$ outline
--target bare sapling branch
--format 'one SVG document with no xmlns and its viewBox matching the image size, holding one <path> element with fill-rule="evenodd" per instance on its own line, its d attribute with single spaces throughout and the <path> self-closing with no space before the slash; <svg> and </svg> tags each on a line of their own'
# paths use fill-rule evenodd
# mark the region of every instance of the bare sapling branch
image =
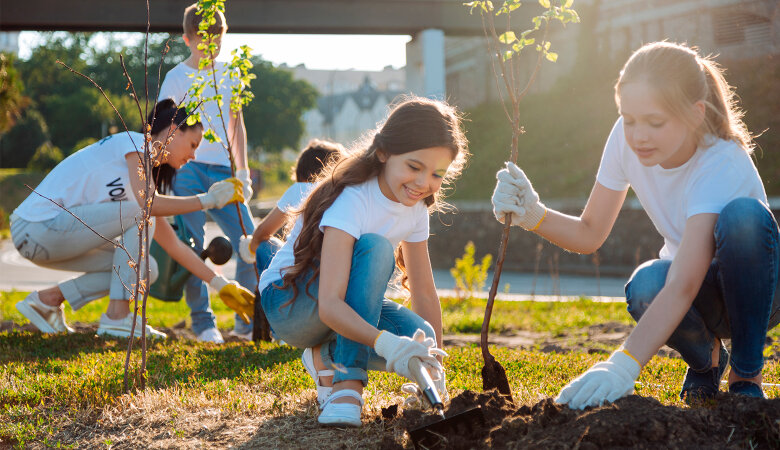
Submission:
<svg viewBox="0 0 780 450">
<path fill-rule="evenodd" d="M 543 57 L 552 62 L 557 60 L 558 55 L 550 50 L 551 43 L 548 39 L 550 21 L 559 21 L 564 25 L 570 22 L 579 22 L 579 16 L 571 7 L 574 0 L 539 0 L 539 4 L 543 9 L 542 13 L 532 18 L 533 27 L 518 33 L 512 30 L 511 14 L 521 6 L 520 0 L 505 0 L 500 8 L 495 8 L 492 1 L 474 1 L 463 3 L 473 12 L 478 9 L 482 18 L 483 29 L 492 59 L 491 66 L 498 86 L 497 64 L 511 107 L 511 117 L 502 93 L 498 88 L 502 106 L 512 128 L 512 137 L 510 149 L 510 161 L 517 163 L 519 136 L 525 132 L 520 122 L 520 102 L 525 96 L 536 79 L 542 64 Z M 504 369 L 488 351 L 488 331 L 495 299 L 505 258 L 511 223 L 511 215 L 506 215 L 495 268 L 486 306 L 481 332 L 481 348 L 485 365 L 482 372 L 483 378 L 483 390 L 497 388 L 499 392 L 511 398 L 511 393 Z M 532 46 L 538 51 L 538 56 L 524 88 L 520 80 L 521 67 L 519 57 L 523 50 Z M 506 14 L 506 30 L 499 35 L 494 18 Z M 538 33 L 543 27 L 541 40 L 538 44 L 532 35 Z"/>
</svg>

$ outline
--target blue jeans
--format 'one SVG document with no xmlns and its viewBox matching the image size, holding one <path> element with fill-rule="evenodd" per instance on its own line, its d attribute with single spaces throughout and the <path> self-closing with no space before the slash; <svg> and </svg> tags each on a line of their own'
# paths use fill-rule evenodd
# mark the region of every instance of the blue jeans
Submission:
<svg viewBox="0 0 780 450">
<path fill-rule="evenodd" d="M 272 259 L 284 243 L 284 242 L 275 237 L 272 237 L 267 240 L 260 243 L 257 248 L 255 253 L 256 257 L 256 264 L 258 271 L 261 275 L 268 267 Z"/>
<path fill-rule="evenodd" d="M 692 306 L 665 344 L 679 352 L 691 369 L 698 372 L 707 371 L 712 365 L 711 355 L 716 339 L 731 338 L 731 366 L 736 375 L 746 378 L 757 376 L 764 365 L 763 350 L 767 331 L 780 322 L 780 299 L 777 295 L 779 252 L 778 245 L 778 226 L 771 212 L 760 201 L 749 198 L 738 198 L 727 204 L 721 212 L 715 226 L 715 256 Z M 636 269 L 625 288 L 628 311 L 637 322 L 664 285 L 672 260 L 651 260 Z"/>
<path fill-rule="evenodd" d="M 195 244 L 196 251 L 200 254 L 204 245 L 206 213 L 215 221 L 230 241 L 236 254 L 238 254 L 238 246 L 242 231 L 235 205 L 229 204 L 223 208 L 198 211 L 182 215 L 183 221 Z M 189 196 L 207 192 L 213 183 L 227 179 L 231 176 L 229 167 L 190 161 L 177 171 L 173 185 L 174 194 L 178 196 Z M 207 285 L 195 276 L 191 276 L 185 286 L 185 299 L 191 310 L 192 330 L 196 335 L 207 329 L 216 327 L 215 317 L 210 306 Z M 237 258 L 237 265 L 234 279 L 241 285 L 253 292 L 257 285 L 257 279 L 253 265 L 245 263 L 241 258 Z M 240 204 L 242 221 L 248 233 L 254 229 L 249 210 L 245 204 Z M 252 332 L 252 324 L 245 324 L 236 314 L 235 323 L 235 332 L 243 334 Z"/>
<path fill-rule="evenodd" d="M 261 292 L 261 302 L 272 329 L 278 338 L 297 348 L 304 348 L 322 345 L 322 360 L 328 368 L 340 367 L 345 370 L 335 370 L 334 383 L 349 380 L 360 380 L 365 385 L 367 381 L 367 370 L 385 370 L 386 362 L 371 347 L 345 338 L 331 329 L 320 320 L 317 301 L 318 279 L 313 280 L 307 291 L 306 285 L 313 275 L 314 270 L 297 280 L 298 296 L 291 304 L 287 304 L 293 297 L 293 288 L 277 289 L 272 283 Z M 411 337 L 417 329 L 422 329 L 428 337 L 435 338 L 434 330 L 429 323 L 407 308 L 383 297 L 395 265 L 392 245 L 384 237 L 374 234 L 365 234 L 355 242 L 345 301 L 356 313 L 370 324 L 381 330 L 386 330 L 397 335 Z"/>
</svg>

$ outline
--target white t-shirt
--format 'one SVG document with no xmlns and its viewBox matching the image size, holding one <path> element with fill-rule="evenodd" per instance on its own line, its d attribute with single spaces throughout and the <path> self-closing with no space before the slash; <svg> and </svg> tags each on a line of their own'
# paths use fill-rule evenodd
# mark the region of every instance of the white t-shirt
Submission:
<svg viewBox="0 0 780 450">
<path fill-rule="evenodd" d="M 725 205 L 739 197 L 755 198 L 768 205 L 763 185 L 757 170 L 750 157 L 739 144 L 710 136 L 703 141 L 713 143 L 708 147 L 699 147 L 691 158 L 680 167 L 665 169 L 659 165 L 644 167 L 625 140 L 622 117 L 614 125 L 605 147 L 597 177 L 597 181 L 606 188 L 621 191 L 631 187 L 656 228 L 666 242 L 660 252 L 660 259 L 673 259 L 679 247 L 687 219 L 697 214 L 708 213 L 719 214 Z"/>
<path fill-rule="evenodd" d="M 203 163 L 230 167 L 229 157 L 223 143 L 226 144 L 224 127 L 219 117 L 219 104 L 214 100 L 201 104 L 199 109 L 204 130 L 211 128 L 223 141 L 211 143 L 204 138 L 196 151 L 194 160 Z M 172 98 L 177 105 L 181 103 L 195 79 L 196 74 L 205 76 L 209 70 L 198 71 L 182 62 L 177 65 L 167 73 L 160 89 L 159 99 Z M 217 78 L 219 93 L 223 95 L 222 108 L 221 108 L 226 127 L 229 126 L 231 86 L 241 81 L 231 80 L 227 71 L 227 63 L 218 61 L 214 63 L 217 70 Z M 215 96 L 213 87 L 207 87 L 204 91 L 204 96 L 209 97 Z M 188 95 L 184 102 L 188 102 L 192 99 Z"/>
<path fill-rule="evenodd" d="M 34 190 L 67 208 L 82 205 L 113 201 L 136 200 L 131 192 L 128 167 L 125 156 L 136 151 L 136 145 L 142 152 L 143 134 L 136 132 L 124 132 L 108 136 L 70 155 L 57 165 Z M 16 215 L 30 222 L 41 222 L 55 217 L 63 210 L 46 199 L 32 192 L 14 211 Z"/>
<path fill-rule="evenodd" d="M 427 208 L 422 201 L 410 207 L 390 200 L 382 194 L 376 177 L 361 184 L 347 187 L 342 192 L 324 213 L 319 225 L 321 231 L 326 227 L 333 227 L 346 232 L 357 240 L 364 234 L 373 233 L 386 237 L 394 248 L 402 242 L 419 242 L 427 240 L 429 236 L 429 216 Z M 269 266 L 260 277 L 258 289 L 261 293 L 268 285 L 281 279 L 286 269 L 294 264 L 294 246 L 302 227 L 302 216 L 299 215 L 287 240 L 274 257 Z"/>
<path fill-rule="evenodd" d="M 276 206 L 281 212 L 286 213 L 299 206 L 308 195 L 315 185 L 314 183 L 306 182 L 296 182 L 286 190 L 282 196 L 278 201 Z"/>
</svg>

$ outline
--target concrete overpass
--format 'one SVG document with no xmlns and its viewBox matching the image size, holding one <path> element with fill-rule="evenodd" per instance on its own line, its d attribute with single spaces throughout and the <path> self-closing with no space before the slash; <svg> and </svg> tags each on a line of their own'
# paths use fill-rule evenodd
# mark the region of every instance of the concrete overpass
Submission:
<svg viewBox="0 0 780 450">
<path fill-rule="evenodd" d="M 226 4 L 226 14 L 230 32 L 239 33 L 348 34 L 407 34 L 413 37 L 412 43 L 407 46 L 407 88 L 419 95 L 442 98 L 445 94 L 444 35 L 482 35 L 481 21 L 478 15 L 472 16 L 461 0 L 228 0 Z M 144 0 L 0 0 L 0 31 L 38 30 L 83 31 L 145 31 L 147 26 L 146 6 Z M 150 0 L 150 31 L 156 32 L 180 33 L 182 9 L 195 0 Z"/>
<path fill-rule="evenodd" d="M 228 0 L 226 14 L 230 31 L 240 33 L 350 34 L 405 34 L 414 35 L 425 29 L 439 29 L 450 35 L 476 35 L 482 33 L 480 17 L 470 15 L 462 0 Z M 146 31 L 145 1 L 139 0 L 0 0 L 0 31 L 32 30 L 99 31 Z M 195 0 L 150 0 L 151 32 L 181 32 L 181 11 Z"/>
</svg>

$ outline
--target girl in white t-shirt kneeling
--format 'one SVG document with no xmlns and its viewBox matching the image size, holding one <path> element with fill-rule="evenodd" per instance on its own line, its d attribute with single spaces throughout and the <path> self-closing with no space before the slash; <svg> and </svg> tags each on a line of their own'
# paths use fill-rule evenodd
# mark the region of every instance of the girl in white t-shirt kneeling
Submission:
<svg viewBox="0 0 780 450">
<path fill-rule="evenodd" d="M 140 197 L 144 184 L 141 178 L 139 151 L 143 151 L 144 135 L 137 132 L 125 132 L 109 136 L 72 154 L 55 167 L 12 214 L 10 227 L 14 245 L 23 257 L 40 266 L 55 269 L 86 272 L 80 276 L 60 283 L 54 287 L 34 292 L 16 304 L 17 309 L 35 326 L 44 333 L 72 332 L 65 322 L 63 303 L 66 299 L 74 310 L 108 294 L 110 299 L 107 311 L 101 317 L 97 334 L 127 338 L 135 326 L 134 336 L 141 336 L 141 320 L 134 323 L 129 304 L 132 294 L 127 289 L 136 282 L 135 270 L 130 266 L 128 254 L 136 261 L 140 260 L 137 222 L 141 220 Z M 151 171 L 158 191 L 167 192 L 176 170 L 191 159 L 202 138 L 203 131 L 201 123 L 186 124 L 187 113 L 171 100 L 163 100 L 149 114 L 153 149 L 167 142 L 166 151 L 156 153 L 157 162 Z M 209 282 L 229 305 L 252 302 L 253 294 L 211 271 L 189 247 L 179 240 L 169 222 L 162 220 L 151 222 L 150 233 L 165 251 L 197 277 Z M 207 208 L 222 207 L 231 202 L 244 200 L 240 183 L 224 181 L 212 185 L 208 193 L 187 197 L 156 194 L 151 212 L 153 216 L 169 216 Z M 163 338 L 165 334 L 147 326 L 146 335 Z M 155 260 L 149 257 L 152 283 L 157 275 Z M 105 239 L 122 241 L 127 252 Z"/>
<path fill-rule="evenodd" d="M 260 274 L 266 269 L 283 242 L 274 236 L 285 224 L 300 206 L 306 197 L 315 186 L 314 182 L 325 166 L 339 160 L 345 153 L 344 147 L 340 144 L 324 140 L 312 139 L 300 153 L 296 162 L 294 173 L 295 183 L 286 190 L 275 206 L 256 227 L 251 238 L 242 236 L 239 246 L 239 254 L 244 261 L 251 264 L 257 264 Z M 247 340 L 252 336 L 245 336 Z"/>
<path fill-rule="evenodd" d="M 735 106 L 734 94 L 716 63 L 687 46 L 660 41 L 642 46 L 627 60 L 614 90 L 620 115 L 606 143 L 595 186 L 580 218 L 568 216 L 544 207 L 523 171 L 511 163 L 497 174 L 498 182 L 493 197 L 494 212 L 499 222 L 511 214 L 511 222 L 535 233 L 566 249 L 580 253 L 592 253 L 607 239 L 630 186 L 665 242 L 658 259 L 638 266 L 625 288 L 628 311 L 639 322 L 623 344 L 608 360 L 597 364 L 567 385 L 555 400 L 575 408 L 600 405 L 632 393 L 641 368 L 665 343 L 679 352 L 689 367 L 679 396 L 689 403 L 713 398 L 719 391 L 720 380 L 729 364 L 729 393 L 763 398 L 761 372 L 764 363 L 763 348 L 768 328 L 780 322 L 780 304 L 776 296 L 780 258 L 777 224 L 768 206 L 762 182 L 750 156 L 754 143 Z M 731 359 L 723 344 L 722 339 L 731 339 Z"/>
<path fill-rule="evenodd" d="M 329 165 L 304 203 L 285 242 L 262 275 L 258 286 L 261 304 L 276 337 L 295 347 L 305 349 L 302 358 L 304 366 L 314 379 L 323 408 L 318 420 L 322 425 L 361 425 L 362 390 L 367 382 L 367 370 L 388 370 L 410 378 L 409 359 L 416 356 L 434 373 L 440 393 L 447 395 L 440 357 L 444 353 L 436 347 L 442 337 L 441 312 L 428 255 L 429 209 L 437 208 L 441 185 L 459 174 L 467 154 L 466 142 L 456 110 L 445 103 L 421 98 L 412 98 L 397 105 L 364 147 Z M 403 271 L 403 286 L 408 286 L 411 296 L 411 310 L 383 296 L 396 265 Z"/>
</svg>

